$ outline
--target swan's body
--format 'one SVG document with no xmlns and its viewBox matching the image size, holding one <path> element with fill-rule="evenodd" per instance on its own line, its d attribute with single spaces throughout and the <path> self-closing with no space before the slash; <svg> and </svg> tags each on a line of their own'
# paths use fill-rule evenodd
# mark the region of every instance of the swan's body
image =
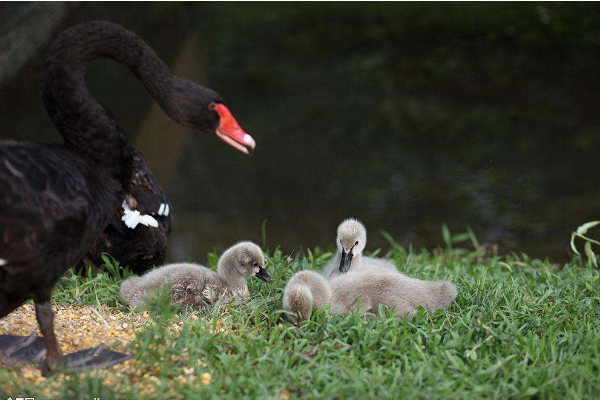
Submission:
<svg viewBox="0 0 600 400">
<path fill-rule="evenodd" d="M 259 246 L 251 242 L 242 242 L 233 246 L 224 252 L 219 261 L 216 272 L 198 264 L 183 263 L 166 265 L 151 271 L 140 277 L 130 277 L 122 283 L 120 292 L 123 300 L 132 307 L 144 307 L 146 297 L 155 290 L 165 288 L 169 290 L 171 298 L 171 305 L 201 309 L 220 301 L 226 303 L 235 298 L 244 299 L 250 295 L 247 287 L 246 276 L 255 276 L 269 283 L 270 279 L 264 268 L 265 264 L 264 256 Z"/>
<path fill-rule="evenodd" d="M 81 259 L 104 229 L 111 215 L 119 206 L 120 198 L 124 196 L 124 182 L 107 170 L 96 168 L 83 154 L 59 144 L 40 144 L 5 141 L 0 143 L 0 255 L 7 262 L 0 270 L 0 317 L 4 316 L 31 297 L 38 302 L 49 301 L 53 286 L 66 270 Z M 123 169 L 130 171 L 130 157 L 124 154 Z M 132 154 L 129 144 L 122 142 L 122 152 Z"/>
<path fill-rule="evenodd" d="M 9 141 L 0 142 L 0 257 L 5 263 L 0 268 L 0 319 L 31 297 L 35 301 L 36 313 L 47 351 L 44 373 L 66 365 L 53 330 L 53 313 L 50 300 L 53 287 L 66 270 L 80 261 L 89 250 L 122 204 L 132 176 L 133 152 L 123 131 L 108 109 L 99 104 L 88 91 L 85 81 L 86 64 L 97 58 L 111 58 L 129 67 L 170 117 L 181 124 L 203 131 L 212 131 L 224 140 L 225 136 L 239 148 L 241 142 L 253 148 L 255 142 L 241 130 L 216 92 L 175 76 L 150 47 L 136 35 L 117 24 L 96 20 L 64 30 L 51 46 L 43 67 L 41 82 L 43 100 L 52 121 L 64 139 L 64 144 L 44 144 Z M 9 357 L 0 350 L 0 359 L 9 362 Z M 76 357 L 66 360 L 73 366 Z M 88 367 L 101 365 L 86 362 Z"/>
<path fill-rule="evenodd" d="M 448 308 L 455 298 L 457 293 L 455 287 L 452 283 L 444 281 L 425 281 L 403 275 L 397 272 L 382 270 L 375 271 L 361 270 L 337 276 L 330 281 L 333 296 L 332 301 L 339 313 L 347 313 L 359 308 L 367 312 L 377 314 L 379 305 L 385 305 L 393 309 L 398 316 L 402 317 L 406 316 L 411 318 L 420 305 L 430 312 L 435 310 Z"/>
<path fill-rule="evenodd" d="M 392 309 L 398 316 L 411 318 L 420 305 L 431 312 L 435 310 L 448 308 L 454 300 L 457 294 L 455 286 L 451 282 L 441 281 L 425 281 L 409 277 L 394 271 L 383 269 L 363 269 L 336 276 L 329 280 L 313 271 L 301 271 L 294 275 L 284 290 L 283 306 L 293 324 L 310 319 L 313 308 L 317 308 L 327 304 L 331 305 L 330 311 L 335 314 L 345 314 L 358 310 L 377 315 L 379 305 L 385 305 Z"/>
</svg>

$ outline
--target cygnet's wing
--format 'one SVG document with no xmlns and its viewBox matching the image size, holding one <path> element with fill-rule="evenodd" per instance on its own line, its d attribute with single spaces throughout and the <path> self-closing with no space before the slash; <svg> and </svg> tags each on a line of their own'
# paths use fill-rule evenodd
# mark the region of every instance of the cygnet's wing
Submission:
<svg viewBox="0 0 600 400">
<path fill-rule="evenodd" d="M 172 304 L 184 307 L 189 307 L 201 309 L 206 307 L 212 305 L 222 298 L 226 290 L 225 282 L 213 271 L 201 266 L 197 266 L 198 268 L 190 273 L 178 274 L 177 278 L 173 283 L 171 298 Z"/>
</svg>

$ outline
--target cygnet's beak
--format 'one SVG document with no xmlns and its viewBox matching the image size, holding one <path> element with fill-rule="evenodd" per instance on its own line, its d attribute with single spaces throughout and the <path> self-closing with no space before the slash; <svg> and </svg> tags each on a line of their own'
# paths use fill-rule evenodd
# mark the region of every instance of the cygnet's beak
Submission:
<svg viewBox="0 0 600 400">
<path fill-rule="evenodd" d="M 271 278 L 267 272 L 263 267 L 260 267 L 258 273 L 254 276 L 257 277 L 257 278 L 262 280 L 265 282 L 269 283 L 271 282 Z"/>
<path fill-rule="evenodd" d="M 343 244 L 342 246 L 341 263 L 340 261 L 339 271 L 342 273 L 346 273 L 350 268 L 353 257 L 354 256 L 353 251 L 354 247 L 359 243 L 357 241 L 356 244 L 352 246 L 348 252 L 344 249 Z"/>
<path fill-rule="evenodd" d="M 339 270 L 341 273 L 345 273 L 350 269 L 351 263 L 353 256 L 352 249 L 347 253 L 344 248 L 343 250 L 342 248 L 341 262 L 340 263 Z"/>
</svg>

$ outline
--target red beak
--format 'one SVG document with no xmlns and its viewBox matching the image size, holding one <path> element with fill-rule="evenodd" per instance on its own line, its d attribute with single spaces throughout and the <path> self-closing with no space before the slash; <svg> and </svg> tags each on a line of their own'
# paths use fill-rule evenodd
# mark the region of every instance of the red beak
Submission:
<svg viewBox="0 0 600 400">
<path fill-rule="evenodd" d="M 220 115 L 220 123 L 215 133 L 223 141 L 229 145 L 246 154 L 249 154 L 248 148 L 254 149 L 256 145 L 254 139 L 241 128 L 227 107 L 223 104 L 216 104 L 215 111 Z"/>
</svg>

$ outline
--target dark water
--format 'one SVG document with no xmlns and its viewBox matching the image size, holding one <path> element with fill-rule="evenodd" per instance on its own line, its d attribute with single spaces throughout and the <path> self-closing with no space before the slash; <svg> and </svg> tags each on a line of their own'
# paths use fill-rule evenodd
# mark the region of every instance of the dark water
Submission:
<svg viewBox="0 0 600 400">
<path fill-rule="evenodd" d="M 178 74 L 219 91 L 242 126 L 257 139 L 257 149 L 250 158 L 236 152 L 210 134 L 188 131 L 167 119 L 128 70 L 110 61 L 97 61 L 88 72 L 89 86 L 100 102 L 111 108 L 166 190 L 174 205 L 175 225 L 168 258 L 204 260 L 206 252 L 245 238 L 262 243 L 261 227 L 265 219 L 268 247 L 279 245 L 287 252 L 304 247 L 333 245 L 336 225 L 346 216 L 355 216 L 367 224 L 371 249 L 387 245 L 378 230 L 390 232 L 401 244 L 429 248 L 443 244 L 440 227 L 446 223 L 454 233 L 471 226 L 481 243 L 498 243 L 502 252 L 515 251 L 559 261 L 567 260 L 569 233 L 582 223 L 600 217 L 598 158 L 600 146 L 600 75 L 600 42 L 588 28 L 599 20 L 597 6 L 474 4 L 428 6 L 416 4 L 377 5 L 351 4 L 197 4 L 153 4 L 85 4 L 71 10 L 61 27 L 91 19 L 112 19 L 139 33 Z M 42 106 L 36 81 L 43 49 L 17 76 L 0 85 L 0 137 L 31 141 L 60 141 Z"/>
</svg>

